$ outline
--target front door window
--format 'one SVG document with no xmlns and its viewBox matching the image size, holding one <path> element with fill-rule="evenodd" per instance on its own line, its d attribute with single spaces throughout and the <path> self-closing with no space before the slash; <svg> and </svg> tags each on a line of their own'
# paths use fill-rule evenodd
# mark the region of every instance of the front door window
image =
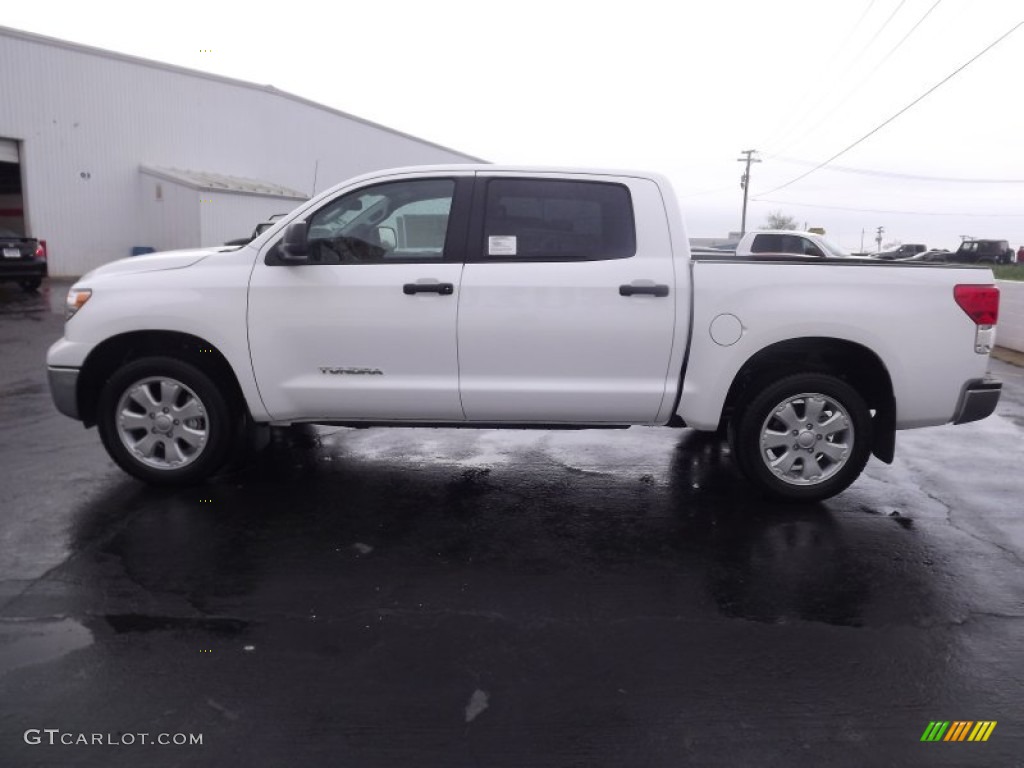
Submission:
<svg viewBox="0 0 1024 768">
<path fill-rule="evenodd" d="M 387 183 L 361 189 L 330 202 L 311 217 L 308 232 L 310 264 L 379 263 L 441 261 L 444 257 L 448 223 L 455 186 L 452 179 L 430 179 Z"/>
</svg>

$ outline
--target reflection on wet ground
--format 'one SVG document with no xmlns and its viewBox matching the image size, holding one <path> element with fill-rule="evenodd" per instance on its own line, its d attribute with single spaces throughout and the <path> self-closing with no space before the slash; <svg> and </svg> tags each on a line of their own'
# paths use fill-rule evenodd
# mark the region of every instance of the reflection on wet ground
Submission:
<svg viewBox="0 0 1024 768">
<path fill-rule="evenodd" d="M 723 615 L 769 622 L 805 620 L 857 627 L 870 590 L 865 578 L 867 552 L 860 551 L 864 532 L 838 522 L 823 504 L 805 508 L 766 504 L 735 479 L 725 448 L 717 439 L 684 432 L 661 473 L 626 471 L 614 455 L 605 470 L 594 459 L 583 467 L 568 466 L 533 446 L 501 468 L 468 467 L 438 459 L 428 463 L 419 455 L 396 459 L 388 435 L 366 455 L 341 439 L 347 431 L 282 430 L 255 466 L 199 490 L 169 491 L 147 489 L 130 482 L 83 508 L 71 531 L 72 550 L 95 549 L 107 567 L 116 562 L 130 582 L 149 593 L 181 596 L 192 609 L 203 613 L 259 589 L 268 572 L 316 572 L 319 578 L 343 578 L 353 559 L 389 557 L 405 565 L 439 562 L 446 567 L 591 574 L 598 578 L 617 569 L 659 568 L 699 578 Z M 896 525 L 886 532 L 889 549 L 907 551 L 914 544 L 896 541 L 904 532 Z M 463 432 L 442 433 L 456 450 L 465 449 Z"/>
<path fill-rule="evenodd" d="M 0 675 L 17 668 L 49 662 L 75 650 L 88 646 L 92 641 L 92 634 L 79 622 L 65 618 L 18 620 L 0 620 L 3 641 L 0 645 Z"/>
</svg>

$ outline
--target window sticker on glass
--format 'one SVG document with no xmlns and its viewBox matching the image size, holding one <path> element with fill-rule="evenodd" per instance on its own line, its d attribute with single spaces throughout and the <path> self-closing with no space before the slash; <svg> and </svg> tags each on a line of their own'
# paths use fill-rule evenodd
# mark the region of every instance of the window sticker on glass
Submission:
<svg viewBox="0 0 1024 768">
<path fill-rule="evenodd" d="M 492 234 L 487 240 L 487 256 L 516 256 L 516 238 L 515 234 Z"/>
<path fill-rule="evenodd" d="M 488 256 L 517 256 L 517 236 L 497 236 L 493 235 L 488 237 Z"/>
</svg>

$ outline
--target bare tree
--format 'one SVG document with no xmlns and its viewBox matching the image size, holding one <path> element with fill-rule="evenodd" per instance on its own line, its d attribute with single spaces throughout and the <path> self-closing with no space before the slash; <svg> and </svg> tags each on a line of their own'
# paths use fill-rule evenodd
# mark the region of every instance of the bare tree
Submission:
<svg viewBox="0 0 1024 768">
<path fill-rule="evenodd" d="M 795 230 L 799 229 L 798 223 L 796 219 L 790 216 L 784 214 L 780 211 L 774 211 L 767 214 L 766 222 L 762 229 L 772 229 Z"/>
</svg>

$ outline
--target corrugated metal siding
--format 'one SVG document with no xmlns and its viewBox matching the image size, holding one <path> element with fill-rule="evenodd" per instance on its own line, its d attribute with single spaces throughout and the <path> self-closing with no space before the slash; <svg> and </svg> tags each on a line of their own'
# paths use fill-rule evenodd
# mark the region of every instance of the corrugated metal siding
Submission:
<svg viewBox="0 0 1024 768">
<path fill-rule="evenodd" d="M 140 235 L 130 246 L 147 246 L 159 250 L 169 250 L 200 246 L 201 217 L 199 192 L 176 184 L 140 174 L 139 179 L 140 193 L 137 197 L 141 205 L 141 220 Z M 130 254 L 130 248 L 116 255 L 117 259 Z"/>
<path fill-rule="evenodd" d="M 250 235 L 257 224 L 268 219 L 273 214 L 288 213 L 303 201 L 291 199 L 226 193 L 203 192 L 198 194 L 203 201 L 200 205 L 200 229 L 199 244 L 205 246 L 221 245 L 228 240 Z"/>
<path fill-rule="evenodd" d="M 27 214 L 31 235 L 48 239 L 51 275 L 76 275 L 130 252 L 130 248 L 164 236 L 163 230 L 149 230 L 154 221 L 142 194 L 139 163 L 215 172 L 261 179 L 310 193 L 317 161 L 318 191 L 355 174 L 379 168 L 415 164 L 473 161 L 471 157 L 423 142 L 278 94 L 194 74 L 144 64 L 19 36 L 0 29 L 0 89 L 4 108 L 0 112 L 0 138 L 21 140 Z"/>
</svg>

